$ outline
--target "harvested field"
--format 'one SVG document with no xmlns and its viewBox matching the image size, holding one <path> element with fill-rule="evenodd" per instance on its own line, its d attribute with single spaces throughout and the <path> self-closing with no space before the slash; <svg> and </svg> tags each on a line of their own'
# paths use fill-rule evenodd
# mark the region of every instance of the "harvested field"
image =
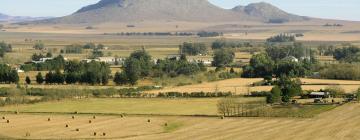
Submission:
<svg viewBox="0 0 360 140">
<path fill-rule="evenodd" d="M 120 114 L 124 113 L 129 114 L 149 114 L 172 115 L 217 115 L 217 103 L 220 98 L 194 98 L 188 99 L 184 98 L 176 99 L 164 99 L 160 98 L 148 99 L 132 99 L 120 98 L 122 99 L 107 98 L 101 99 L 95 98 L 93 99 L 70 100 L 55 102 L 51 102 L 39 103 L 31 105 L 8 106 L 0 108 L 1 111 L 15 111 L 17 110 L 21 112 L 45 112 L 68 113 L 72 113 L 76 111 L 80 113 L 95 113 L 116 114 Z M 237 98 L 239 102 L 243 102 L 244 103 L 258 101 L 263 102 L 266 100 L 263 98 Z"/>
<path fill-rule="evenodd" d="M 355 104 L 351 103 L 342 106 L 335 109 L 312 118 L 305 119 L 293 118 L 227 118 L 223 120 L 218 118 L 196 117 L 159 117 L 153 116 L 145 117 L 128 117 L 122 118 L 118 116 L 97 116 L 90 125 L 88 119 L 93 119 L 92 116 L 82 115 L 75 116 L 75 119 L 71 119 L 71 115 L 62 115 L 40 114 L 29 115 L 21 114 L 17 115 L 1 114 L 12 120 L 9 124 L 3 123 L 0 127 L 0 135 L 4 137 L 36 139 L 81 138 L 102 138 L 125 139 L 129 140 L 136 139 L 179 139 L 214 140 L 237 139 L 245 139 L 260 140 L 269 139 L 286 140 L 290 139 L 305 140 L 311 139 L 328 140 L 336 140 L 340 139 L 349 140 L 355 140 L 360 138 L 360 133 L 356 130 L 360 130 L 360 121 L 356 121 L 360 118 L 360 104 Z M 28 131 L 31 135 L 27 137 L 25 135 Z M 93 132 L 97 132 L 98 136 L 93 136 Z M 99 136 L 105 131 L 106 136 Z M 51 117 L 51 122 L 47 121 L 48 117 Z M 168 122 L 168 127 L 163 126 Z M 69 123 L 69 128 L 64 127 Z M 79 127 L 79 131 L 74 130 Z M 278 132 L 282 133 L 280 136 Z"/>
<path fill-rule="evenodd" d="M 233 92 L 237 94 L 241 94 L 243 95 L 253 91 L 270 91 L 272 87 L 271 86 L 267 86 L 249 87 L 252 83 L 261 81 L 263 79 L 259 78 L 234 78 L 236 79 L 231 79 L 213 82 L 205 83 L 194 85 L 190 85 L 177 87 L 173 87 L 165 88 L 161 90 L 150 91 L 149 93 L 172 92 L 201 92 L 199 91 L 208 92 L 214 92 L 218 91 L 227 92 Z M 302 86 L 304 90 L 317 90 L 324 89 L 330 86 L 337 85 L 345 89 L 346 92 L 352 92 L 359 88 L 360 86 L 360 81 L 342 80 L 338 80 L 316 79 L 308 79 L 304 78 L 300 80 L 302 81 L 304 85 Z"/>
</svg>

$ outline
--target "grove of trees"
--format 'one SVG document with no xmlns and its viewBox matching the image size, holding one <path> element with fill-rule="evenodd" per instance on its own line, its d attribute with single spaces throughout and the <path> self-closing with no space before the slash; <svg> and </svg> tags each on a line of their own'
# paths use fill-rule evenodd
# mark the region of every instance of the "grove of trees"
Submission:
<svg viewBox="0 0 360 140">
<path fill-rule="evenodd" d="M 201 54 L 207 54 L 207 48 L 205 44 L 203 43 L 192 43 L 184 42 L 183 44 L 179 46 L 180 54 L 192 55 L 193 56 Z"/>
</svg>

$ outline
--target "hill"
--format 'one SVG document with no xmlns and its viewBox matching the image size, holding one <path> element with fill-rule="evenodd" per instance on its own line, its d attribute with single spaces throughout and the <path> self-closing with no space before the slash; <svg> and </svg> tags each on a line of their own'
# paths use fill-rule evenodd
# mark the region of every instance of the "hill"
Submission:
<svg viewBox="0 0 360 140">
<path fill-rule="evenodd" d="M 21 22 L 28 21 L 41 20 L 46 19 L 51 17 L 36 17 L 20 16 L 11 16 L 4 14 L 0 13 L 0 22 Z"/>
<path fill-rule="evenodd" d="M 261 3 L 251 4 L 245 7 L 239 6 L 230 10 L 218 7 L 205 0 L 100 0 L 98 3 L 84 7 L 69 16 L 47 20 L 38 21 L 37 23 L 64 24 L 79 24 L 83 23 L 90 24 L 114 22 L 132 22 L 155 21 L 191 21 L 206 22 L 210 21 L 214 22 L 245 21 L 250 21 L 265 22 L 275 18 L 278 19 L 286 19 L 286 21 L 299 20 L 304 20 L 304 18 L 295 15 L 289 14 L 267 3 Z"/>
<path fill-rule="evenodd" d="M 244 14 L 243 13 L 251 17 L 256 17 L 268 22 L 276 23 L 280 23 L 292 21 L 299 21 L 308 20 L 311 18 L 296 15 L 288 13 L 268 3 L 262 2 L 258 3 L 253 3 L 246 6 L 238 6 L 233 8 L 232 11 L 233 11 Z"/>
</svg>

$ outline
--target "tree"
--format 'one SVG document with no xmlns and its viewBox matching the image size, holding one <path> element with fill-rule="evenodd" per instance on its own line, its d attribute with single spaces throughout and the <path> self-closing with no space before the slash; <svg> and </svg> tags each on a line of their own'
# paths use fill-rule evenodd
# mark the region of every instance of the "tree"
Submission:
<svg viewBox="0 0 360 140">
<path fill-rule="evenodd" d="M 275 62 L 266 54 L 264 53 L 260 53 L 262 54 L 257 54 L 252 56 L 249 66 L 245 66 L 244 68 L 243 77 L 256 78 L 262 77 L 263 78 L 268 76 L 272 77 L 272 75 L 274 67 Z"/>
<path fill-rule="evenodd" d="M 204 43 L 190 43 L 184 42 L 181 46 L 180 44 L 179 51 L 180 49 L 180 54 L 192 55 L 193 56 L 201 54 L 207 54 L 207 48 Z"/>
<path fill-rule="evenodd" d="M 267 39 L 267 42 L 294 42 L 296 41 L 295 36 L 294 36 L 290 34 L 280 34 L 275 36 L 274 36 Z"/>
<path fill-rule="evenodd" d="M 232 50 L 228 49 L 219 49 L 221 50 L 216 50 L 214 54 L 214 57 L 213 66 L 218 67 L 224 67 L 229 64 L 232 63 L 235 56 L 235 54 Z"/>
<path fill-rule="evenodd" d="M 39 72 L 36 77 L 36 82 L 39 84 L 43 84 L 44 80 L 44 79 L 41 73 Z"/>
<path fill-rule="evenodd" d="M 271 104 L 275 103 L 279 103 L 281 102 L 281 98 L 282 92 L 280 88 L 278 87 L 280 86 L 274 86 L 271 91 L 271 95 L 270 93 L 267 97 L 267 103 L 271 103 Z"/>
<path fill-rule="evenodd" d="M 128 79 L 128 81 L 131 85 L 135 85 L 140 77 L 141 73 L 141 63 L 138 59 L 132 58 L 130 58 L 125 61 L 125 72 Z"/>
<path fill-rule="evenodd" d="M 79 80 L 79 79 L 76 73 L 74 72 L 69 72 L 71 73 L 67 73 L 65 77 L 65 82 L 68 84 L 74 84 L 78 82 Z"/>
<path fill-rule="evenodd" d="M 128 82 L 129 81 L 125 72 L 117 72 L 115 73 L 114 82 L 118 85 L 126 85 Z"/>
<path fill-rule="evenodd" d="M 46 55 L 47 58 L 51 58 L 53 56 L 51 52 L 48 52 Z"/>
<path fill-rule="evenodd" d="M 355 92 L 356 96 L 357 102 L 360 102 L 360 88 Z"/>
<path fill-rule="evenodd" d="M 226 47 L 226 41 L 224 40 L 217 40 L 213 42 L 211 48 L 214 50 L 218 49 L 222 49 Z"/>
<path fill-rule="evenodd" d="M 151 57 L 144 49 L 142 50 L 136 51 L 131 54 L 129 58 L 129 59 L 133 59 L 129 62 L 135 62 L 134 60 L 136 59 L 138 62 L 140 66 L 139 70 L 140 72 L 140 76 L 149 76 L 151 74 L 151 70 L 154 64 L 154 62 L 153 62 Z"/>
<path fill-rule="evenodd" d="M 42 41 L 37 41 L 33 47 L 33 48 L 37 50 L 41 50 L 45 49 L 45 47 L 44 43 L 40 42 Z"/>
<path fill-rule="evenodd" d="M 25 80 L 28 85 L 31 84 L 31 80 L 29 76 L 28 77 L 27 75 Z"/>
<path fill-rule="evenodd" d="M 278 79 L 277 84 L 281 90 L 282 96 L 282 101 L 285 102 L 290 102 L 290 99 L 295 96 L 300 95 L 302 93 L 301 82 L 299 79 L 293 79 L 285 75 L 283 75 Z"/>
</svg>

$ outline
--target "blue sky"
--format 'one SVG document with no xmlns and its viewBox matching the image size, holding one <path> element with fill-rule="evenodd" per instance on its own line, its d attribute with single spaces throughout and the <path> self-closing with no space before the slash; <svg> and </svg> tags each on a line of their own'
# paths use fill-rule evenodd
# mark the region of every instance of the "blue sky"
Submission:
<svg viewBox="0 0 360 140">
<path fill-rule="evenodd" d="M 245 5 L 254 2 L 258 2 L 263 1 L 268 2 L 288 12 L 300 15 L 307 16 L 338 19 L 356 20 L 360 21 L 360 0 L 209 0 L 214 4 L 224 8 L 231 8 L 237 5 Z M 0 0 L 0 13 L 3 13 L 11 15 L 26 16 L 62 16 L 70 14 L 74 12 L 80 8 L 89 4 L 95 3 L 100 0 Z"/>
</svg>

